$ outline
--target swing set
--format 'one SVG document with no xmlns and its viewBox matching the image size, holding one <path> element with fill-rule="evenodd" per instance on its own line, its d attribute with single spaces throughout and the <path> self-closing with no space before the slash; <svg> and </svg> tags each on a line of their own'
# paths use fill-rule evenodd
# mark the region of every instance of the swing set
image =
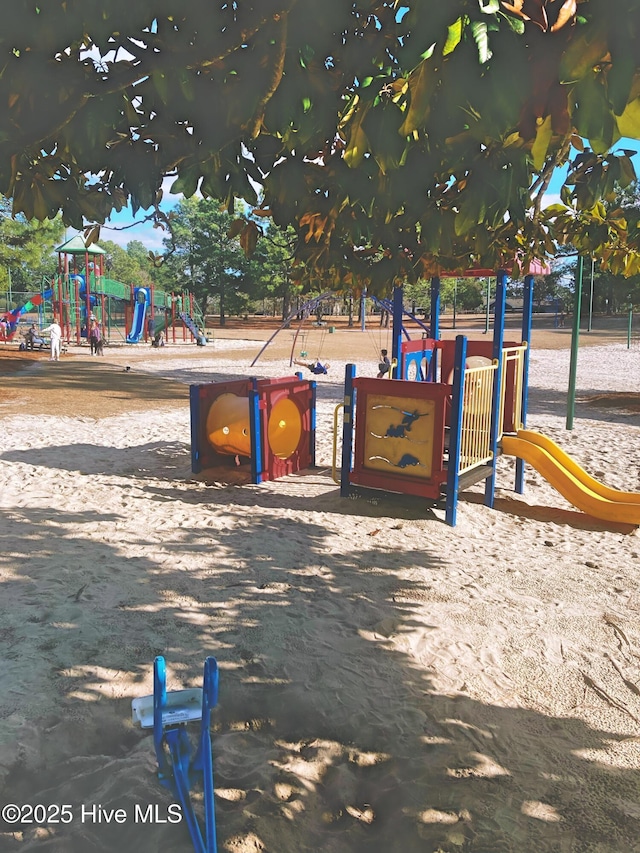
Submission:
<svg viewBox="0 0 640 853">
<path fill-rule="evenodd" d="M 402 318 L 406 317 L 420 328 L 422 332 L 422 341 L 431 338 L 431 329 L 419 317 L 405 309 L 403 303 L 394 304 L 393 300 L 385 298 L 380 298 L 370 295 L 373 304 L 393 318 L 393 330 L 387 326 L 386 335 L 386 341 L 384 347 L 391 355 L 391 369 L 385 374 L 390 378 L 398 378 L 398 358 L 393 340 L 396 334 L 400 339 L 404 336 L 403 350 L 418 350 L 422 348 L 420 341 L 412 341 L 411 336 L 402 322 Z M 419 365 L 411 377 L 400 377 L 427 381 L 429 377 L 423 367 Z M 382 327 L 380 327 L 378 346 L 376 353 L 379 358 L 382 348 Z M 382 372 L 384 364 L 381 360 L 378 369 Z M 374 341 L 373 332 L 369 329 L 370 340 Z"/>
<path fill-rule="evenodd" d="M 315 297 L 291 312 L 276 331 L 270 336 L 252 362 L 250 366 L 254 366 L 268 347 L 282 330 L 290 327 L 292 321 L 299 316 L 299 322 L 293 338 L 290 355 L 289 366 L 293 366 L 296 345 L 301 334 L 303 343 L 300 355 L 307 354 L 305 346 L 306 342 L 306 332 L 302 331 L 304 323 L 314 313 L 319 311 L 322 301 L 335 295 L 332 291 L 327 291 L 319 296 Z M 327 332 L 326 328 L 321 328 L 320 338 L 317 355 L 315 360 L 319 362 Z"/>
</svg>

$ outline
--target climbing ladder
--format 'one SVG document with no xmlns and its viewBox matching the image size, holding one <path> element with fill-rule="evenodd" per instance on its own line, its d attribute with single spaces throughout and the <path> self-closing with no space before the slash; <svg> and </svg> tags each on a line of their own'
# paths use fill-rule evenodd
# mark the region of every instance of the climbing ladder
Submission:
<svg viewBox="0 0 640 853">
<path fill-rule="evenodd" d="M 197 340 L 202 336 L 200 332 L 197 324 L 191 315 L 185 312 L 180 312 L 178 315 L 180 319 L 188 330 L 190 331 L 193 337 Z"/>
</svg>

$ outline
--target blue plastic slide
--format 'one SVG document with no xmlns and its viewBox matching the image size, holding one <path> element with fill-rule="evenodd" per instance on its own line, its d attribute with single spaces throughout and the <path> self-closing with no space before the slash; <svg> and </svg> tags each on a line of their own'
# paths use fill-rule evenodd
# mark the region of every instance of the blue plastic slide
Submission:
<svg viewBox="0 0 640 853">
<path fill-rule="evenodd" d="M 150 304 L 150 293 L 148 288 L 135 288 L 134 293 L 135 305 L 132 325 L 129 333 L 126 339 L 127 343 L 138 343 L 144 333 L 144 326 L 147 309 Z"/>
</svg>

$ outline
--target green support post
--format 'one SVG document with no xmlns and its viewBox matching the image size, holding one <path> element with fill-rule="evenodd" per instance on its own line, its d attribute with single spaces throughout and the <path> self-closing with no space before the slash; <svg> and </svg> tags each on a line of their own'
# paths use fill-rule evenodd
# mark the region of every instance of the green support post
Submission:
<svg viewBox="0 0 640 853">
<path fill-rule="evenodd" d="M 630 349 L 631 345 L 632 334 L 633 312 L 633 305 L 629 306 L 628 319 L 627 342 L 627 349 Z"/>
<path fill-rule="evenodd" d="M 589 303 L 588 322 L 587 331 L 592 332 L 593 303 L 594 291 L 594 268 L 595 262 L 593 258 L 591 260 L 590 292 Z"/>
<path fill-rule="evenodd" d="M 579 344 L 580 322 L 582 291 L 584 264 L 584 258 L 579 255 L 577 261 L 575 280 L 575 288 L 574 309 L 572 329 L 571 352 L 569 382 L 567 408 L 566 429 L 569 430 L 573 429 L 575 409 L 576 381 Z"/>
</svg>

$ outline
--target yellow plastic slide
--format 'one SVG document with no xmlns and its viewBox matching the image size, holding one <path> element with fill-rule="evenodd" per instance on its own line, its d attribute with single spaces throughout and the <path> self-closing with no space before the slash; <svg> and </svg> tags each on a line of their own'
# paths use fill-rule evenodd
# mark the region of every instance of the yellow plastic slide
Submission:
<svg viewBox="0 0 640 853">
<path fill-rule="evenodd" d="M 502 448 L 504 453 L 522 458 L 526 462 L 530 464 L 564 497 L 577 508 L 593 517 L 608 521 L 640 525 L 640 493 L 620 491 L 606 486 L 593 478 L 549 438 L 539 433 L 527 430 L 520 430 L 516 436 L 502 436 Z"/>
</svg>

